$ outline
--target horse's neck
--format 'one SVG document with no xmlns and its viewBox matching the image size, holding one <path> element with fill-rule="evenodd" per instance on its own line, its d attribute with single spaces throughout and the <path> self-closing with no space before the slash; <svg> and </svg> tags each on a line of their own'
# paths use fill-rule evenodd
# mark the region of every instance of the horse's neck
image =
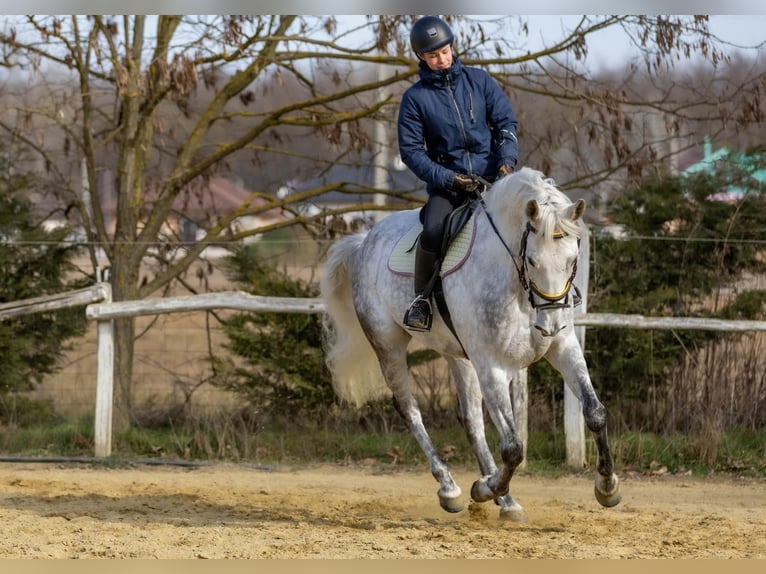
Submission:
<svg viewBox="0 0 766 574">
<path fill-rule="evenodd" d="M 480 215 L 481 220 L 479 226 L 486 242 L 485 250 L 490 250 L 494 253 L 501 253 L 510 258 L 511 254 L 515 255 L 518 251 L 526 222 L 518 213 L 512 213 L 508 208 L 504 208 L 496 206 L 486 206 L 485 212 Z"/>
<path fill-rule="evenodd" d="M 485 288 L 491 288 L 497 297 L 503 293 L 512 299 L 515 295 L 515 291 L 512 287 L 517 279 L 518 273 L 514 260 L 519 250 L 522 233 L 515 228 L 523 223 L 517 218 L 513 218 L 513 226 L 501 218 L 503 214 L 488 210 L 484 212 L 478 212 L 477 231 L 472 255 L 477 269 L 482 271 L 471 280 L 479 284 L 486 282 Z"/>
</svg>

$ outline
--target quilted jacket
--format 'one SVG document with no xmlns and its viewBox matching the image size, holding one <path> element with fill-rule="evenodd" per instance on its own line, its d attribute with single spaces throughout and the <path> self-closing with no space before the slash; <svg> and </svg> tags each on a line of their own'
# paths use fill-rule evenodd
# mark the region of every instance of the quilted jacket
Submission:
<svg viewBox="0 0 766 574">
<path fill-rule="evenodd" d="M 420 62 L 420 80 L 407 89 L 402 98 L 397 122 L 399 151 L 402 160 L 418 178 L 426 182 L 428 193 L 434 188 L 450 189 L 455 173 L 478 175 L 493 180 L 502 162 L 514 167 L 518 161 L 517 121 L 512 105 L 495 80 L 483 69 L 463 66 L 457 56 L 448 70 L 431 70 L 424 62 Z"/>
</svg>

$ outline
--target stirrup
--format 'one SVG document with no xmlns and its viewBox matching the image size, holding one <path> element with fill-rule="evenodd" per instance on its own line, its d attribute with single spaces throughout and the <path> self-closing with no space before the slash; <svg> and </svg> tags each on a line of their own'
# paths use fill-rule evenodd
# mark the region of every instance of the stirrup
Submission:
<svg viewBox="0 0 766 574">
<path fill-rule="evenodd" d="M 433 315 L 431 304 L 429 299 L 419 294 L 410 304 L 405 313 L 403 322 L 405 327 L 410 330 L 417 331 L 430 331 L 432 325 Z M 424 317 L 415 316 L 411 318 L 410 315 L 413 310 L 425 315 Z"/>
</svg>

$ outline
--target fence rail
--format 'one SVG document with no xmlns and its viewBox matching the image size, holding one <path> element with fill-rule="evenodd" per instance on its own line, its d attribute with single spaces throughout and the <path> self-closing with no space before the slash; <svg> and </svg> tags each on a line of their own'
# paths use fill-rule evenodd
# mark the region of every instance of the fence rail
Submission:
<svg viewBox="0 0 766 574">
<path fill-rule="evenodd" d="M 757 331 L 766 331 L 766 321 L 740 320 L 723 320 L 710 318 L 674 317 L 651 317 L 635 314 L 586 313 L 582 315 L 575 315 L 574 322 L 576 326 L 607 327 L 618 327 L 639 329 L 678 330 L 708 330 L 734 332 Z"/>
<path fill-rule="evenodd" d="M 90 304 L 107 300 L 111 300 L 111 286 L 107 283 L 98 283 L 89 287 L 64 293 L 48 295 L 0 304 L 0 320 L 30 314 Z"/>
<path fill-rule="evenodd" d="M 133 301 L 125 301 L 102 304 L 90 304 L 86 309 L 87 319 L 103 320 L 136 316 L 219 309 L 223 308 L 243 311 L 297 313 L 324 313 L 324 305 L 319 298 L 290 298 L 252 295 L 241 291 L 231 291 L 195 295 Z"/>
</svg>

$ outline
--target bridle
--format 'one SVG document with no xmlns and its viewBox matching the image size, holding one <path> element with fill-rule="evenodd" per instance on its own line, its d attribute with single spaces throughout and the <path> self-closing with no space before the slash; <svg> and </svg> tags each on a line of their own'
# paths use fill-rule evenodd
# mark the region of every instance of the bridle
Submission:
<svg viewBox="0 0 766 574">
<path fill-rule="evenodd" d="M 542 290 L 532 281 L 527 279 L 528 273 L 528 265 L 526 256 L 527 240 L 530 233 L 537 233 L 537 229 L 528 221 L 522 237 L 518 256 L 521 261 L 521 266 L 511 253 L 512 259 L 522 285 L 528 294 L 529 301 L 533 309 L 549 310 L 570 307 L 569 295 L 570 291 L 574 287 L 571 306 L 576 307 L 582 303 L 582 297 L 578 287 L 573 283 L 577 270 L 577 261 L 575 260 L 572 271 L 563 289 L 556 293 L 548 293 Z M 553 233 L 553 240 L 564 238 L 567 234 L 558 230 Z M 535 296 L 546 302 L 536 305 Z M 499 232 L 492 221 L 492 226 L 499 238 Z M 491 217 L 485 208 L 485 212 L 491 222 Z M 578 237 L 578 251 L 580 246 L 580 241 Z"/>
<path fill-rule="evenodd" d="M 556 293 L 549 293 L 542 290 L 532 281 L 528 279 L 528 265 L 526 256 L 527 242 L 530 233 L 537 233 L 536 228 L 528 221 L 522 236 L 518 256 L 514 254 L 502 236 L 486 206 L 482 194 L 477 192 L 477 197 L 488 220 L 494 232 L 501 242 L 506 251 L 510 256 L 518 275 L 521 285 L 528 295 L 528 299 L 533 309 L 538 310 L 550 310 L 563 308 L 571 306 L 576 307 L 582 303 L 582 297 L 579 288 L 573 283 L 577 270 L 577 260 L 574 264 L 572 271 L 563 289 Z M 567 234 L 558 229 L 553 236 L 554 240 L 564 238 Z M 482 178 L 478 178 L 487 191 L 492 184 Z M 569 294 L 573 287 L 574 291 L 570 304 Z M 537 304 L 536 297 L 546 302 Z M 579 237 L 577 241 L 579 251 L 580 243 Z"/>
</svg>

